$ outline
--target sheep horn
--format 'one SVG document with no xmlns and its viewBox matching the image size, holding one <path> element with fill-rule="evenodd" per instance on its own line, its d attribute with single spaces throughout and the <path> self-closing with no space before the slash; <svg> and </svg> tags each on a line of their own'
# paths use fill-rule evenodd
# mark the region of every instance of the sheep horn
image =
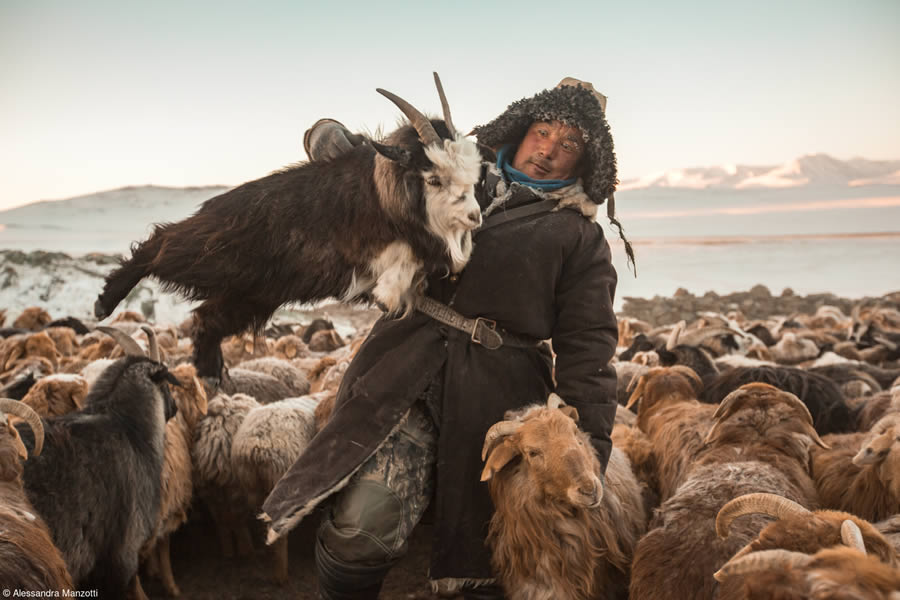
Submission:
<svg viewBox="0 0 900 600">
<path fill-rule="evenodd" d="M 741 557 L 733 558 L 714 574 L 714 578 L 720 582 L 733 575 L 740 575 L 764 571 L 779 567 L 793 568 L 806 566 L 812 561 L 812 557 L 806 554 L 782 549 L 774 549 L 755 552 Z"/>
<path fill-rule="evenodd" d="M 628 390 L 634 388 L 634 390 L 631 394 L 625 406 L 625 408 L 630 410 L 642 396 L 646 387 L 647 380 L 649 379 L 649 374 L 644 374 L 642 375 L 633 377 L 628 386 Z"/>
<path fill-rule="evenodd" d="M 99 326 L 95 328 L 105 333 L 114 339 L 128 356 L 138 356 L 145 357 L 146 355 L 136 341 L 121 330 L 114 327 L 104 326 Z"/>
<path fill-rule="evenodd" d="M 488 431 L 485 436 L 485 440 L 482 452 L 482 461 L 486 460 L 488 452 L 494 443 L 498 438 L 510 435 L 516 432 L 522 426 L 522 422 L 512 421 L 501 421 L 493 425 Z"/>
<path fill-rule="evenodd" d="M 674 372 L 678 373 L 695 382 L 702 388 L 703 384 L 702 380 L 696 372 L 691 368 L 687 366 L 683 365 L 675 365 L 669 368 Z"/>
<path fill-rule="evenodd" d="M 160 362 L 161 358 L 157 337 L 155 330 L 148 325 L 141 325 L 141 329 L 146 333 L 148 339 L 149 357 L 156 362 Z"/>
<path fill-rule="evenodd" d="M 712 418 L 717 421 L 725 419 L 733 413 L 735 409 L 733 408 L 735 404 L 751 395 L 746 389 L 738 388 L 727 395 L 721 402 L 714 413 Z"/>
<path fill-rule="evenodd" d="M 32 451 L 32 456 L 39 456 L 42 450 L 44 439 L 44 428 L 40 416 L 29 406 L 19 401 L 7 398 L 0 398 L 0 412 L 16 416 L 24 420 L 31 428 L 34 434 L 35 441 L 35 445 Z"/>
<path fill-rule="evenodd" d="M 404 114 L 408 118 L 415 129 L 424 145 L 428 146 L 432 144 L 441 144 L 441 139 L 428 118 L 423 114 L 407 102 L 394 94 L 378 87 L 376 91 L 392 101 Z"/>
<path fill-rule="evenodd" d="M 716 518 L 716 534 L 723 539 L 728 537 L 730 525 L 737 517 L 753 514 L 763 514 L 781 519 L 793 516 L 808 516 L 812 512 L 801 505 L 789 499 L 771 493 L 750 493 L 731 500 L 720 509 Z"/>
<path fill-rule="evenodd" d="M 682 332 L 686 326 L 686 322 L 683 320 L 677 323 L 672 330 L 667 340 L 666 346 L 666 350 L 673 351 L 679 342 L 679 337 Z"/>
<path fill-rule="evenodd" d="M 457 138 L 457 133 L 455 128 L 452 123 L 449 105 L 447 100 L 439 77 L 437 72 L 433 72 L 435 82 L 441 102 L 444 120 L 452 138 Z"/>
<path fill-rule="evenodd" d="M 865 554 L 867 553 L 862 533 L 858 525 L 849 519 L 848 520 L 844 520 L 841 526 L 841 539 L 846 546 L 856 549 Z"/>
</svg>

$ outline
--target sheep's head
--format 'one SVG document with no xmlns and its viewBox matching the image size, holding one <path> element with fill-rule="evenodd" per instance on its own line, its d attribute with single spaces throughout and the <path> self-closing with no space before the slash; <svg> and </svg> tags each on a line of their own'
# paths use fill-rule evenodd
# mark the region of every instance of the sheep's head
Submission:
<svg viewBox="0 0 900 600">
<path fill-rule="evenodd" d="M 740 445 L 755 441 L 747 436 L 755 435 L 759 438 L 771 439 L 782 435 L 797 441 L 802 441 L 804 454 L 809 443 L 814 443 L 823 448 L 830 448 L 819 436 L 814 427 L 812 418 L 808 408 L 796 396 L 765 383 L 748 383 L 730 393 L 720 404 L 713 416 L 715 422 L 704 441 L 708 445 L 715 443 L 736 444 Z"/>
<path fill-rule="evenodd" d="M 372 145 L 380 156 L 376 158 L 375 179 L 382 205 L 388 213 L 405 221 L 410 218 L 410 209 L 415 211 L 417 220 L 423 217 L 430 232 L 446 244 L 452 271 L 459 272 L 466 265 L 472 250 L 471 231 L 481 225 L 481 210 L 475 196 L 475 186 L 480 179 L 482 158 L 476 143 L 458 134 L 453 126 L 447 102 L 439 79 L 435 72 L 435 80 L 444 110 L 444 121 L 430 120 L 406 101 L 380 88 L 376 90 L 396 104 L 410 121 L 411 127 L 402 127 L 380 143 L 372 141 Z M 411 177 L 414 172 L 420 178 L 417 182 Z"/>
<path fill-rule="evenodd" d="M 177 411 L 181 414 L 188 426 L 192 428 L 207 414 L 208 406 L 208 397 L 204 387 L 197 377 L 194 365 L 189 363 L 182 363 L 171 371 L 180 384 L 172 389 L 172 393 Z"/>
<path fill-rule="evenodd" d="M 558 396 L 552 393 L 547 406 L 535 406 L 513 421 L 503 421 L 493 425 L 486 435 L 482 457 L 487 460 L 480 480 L 488 481 L 515 459 L 519 459 L 518 468 L 523 470 L 530 482 L 543 496 L 561 503 L 583 508 L 593 508 L 600 504 L 603 494 L 602 484 L 595 468 L 597 462 L 593 447 L 587 434 L 579 430 L 576 423 L 578 416 L 574 408 L 563 405 Z"/>
<path fill-rule="evenodd" d="M 702 389 L 703 384 L 697 373 L 688 367 L 678 365 L 670 367 L 658 367 L 652 368 L 638 378 L 633 379 L 629 387 L 633 390 L 625 407 L 631 409 L 641 399 L 641 403 L 638 409 L 638 415 L 644 415 L 655 407 L 665 404 L 679 402 L 696 399 L 698 394 Z"/>
<path fill-rule="evenodd" d="M 731 560 L 735 561 L 751 553 L 767 550 L 782 549 L 812 554 L 824 548 L 842 544 L 872 553 L 885 563 L 897 566 L 898 557 L 889 541 L 869 522 L 846 512 L 827 510 L 810 511 L 801 505 L 786 498 L 771 493 L 750 493 L 731 500 L 721 508 L 716 518 L 716 532 L 720 538 L 727 539 L 732 522 L 743 516 L 761 514 L 778 519 L 765 526 L 756 537 L 733 556 Z"/>
<path fill-rule="evenodd" d="M 38 456 L 42 450 L 43 442 L 43 426 L 39 416 L 27 406 L 15 400 L 6 398 L 0 398 L 0 481 L 17 481 L 23 472 L 19 459 L 28 459 L 28 452 L 17 430 L 8 422 L 6 415 L 13 415 L 27 422 L 34 432 L 35 444 L 33 455 Z"/>
<path fill-rule="evenodd" d="M 859 467 L 872 465 L 891 474 L 887 482 L 893 489 L 894 493 L 900 492 L 900 477 L 893 475 L 899 472 L 900 468 L 900 414 L 888 414 L 873 425 L 868 435 L 865 439 L 858 453 L 853 457 L 852 462 Z"/>
<path fill-rule="evenodd" d="M 32 331 L 37 331 L 51 322 L 52 318 L 46 310 L 36 306 L 27 308 L 12 322 L 12 327 L 17 328 L 26 329 Z"/>
</svg>

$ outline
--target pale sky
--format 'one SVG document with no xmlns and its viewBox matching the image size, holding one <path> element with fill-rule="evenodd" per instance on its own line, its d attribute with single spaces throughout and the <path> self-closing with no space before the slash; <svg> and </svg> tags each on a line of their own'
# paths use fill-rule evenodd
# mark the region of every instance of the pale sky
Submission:
<svg viewBox="0 0 900 600">
<path fill-rule="evenodd" d="M 458 129 L 466 129 L 494 118 L 511 102 L 553 86 L 566 75 L 589 81 L 609 97 L 608 112 L 622 181 L 671 168 L 723 164 L 780 164 L 804 154 L 823 152 L 839 158 L 900 159 L 900 0 L 819 0 L 568 2 L 420 1 L 250 2 L 135 2 L 87 0 L 0 0 L 0 209 L 46 199 L 59 199 L 130 185 L 200 186 L 217 184 L 238 185 L 304 158 L 301 133 L 319 117 L 334 117 L 354 129 L 393 128 L 400 112 L 374 89 L 383 86 L 428 113 L 441 112 L 431 73 L 440 72 Z"/>
</svg>

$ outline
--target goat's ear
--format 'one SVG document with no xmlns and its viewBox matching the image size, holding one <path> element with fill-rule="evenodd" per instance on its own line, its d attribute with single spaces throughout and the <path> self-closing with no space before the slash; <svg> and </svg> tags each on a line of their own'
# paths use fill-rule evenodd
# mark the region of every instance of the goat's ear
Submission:
<svg viewBox="0 0 900 600">
<path fill-rule="evenodd" d="M 560 411 L 567 416 L 577 423 L 579 420 L 579 415 L 577 410 L 575 407 L 566 405 L 559 407 Z"/>
<path fill-rule="evenodd" d="M 165 366 L 161 366 L 150 375 L 150 379 L 155 383 L 160 383 L 165 381 L 179 388 L 183 387 L 177 378 Z"/>
<path fill-rule="evenodd" d="M 488 457 L 484 468 L 481 475 L 481 482 L 489 480 L 507 464 L 519 454 L 517 446 L 510 439 L 506 438 L 499 444 L 495 445 Z"/>
<path fill-rule="evenodd" d="M 398 146 L 388 146 L 373 141 L 371 144 L 378 153 L 392 161 L 396 162 L 402 166 L 406 167 L 412 164 L 412 153 L 408 150 Z"/>
</svg>

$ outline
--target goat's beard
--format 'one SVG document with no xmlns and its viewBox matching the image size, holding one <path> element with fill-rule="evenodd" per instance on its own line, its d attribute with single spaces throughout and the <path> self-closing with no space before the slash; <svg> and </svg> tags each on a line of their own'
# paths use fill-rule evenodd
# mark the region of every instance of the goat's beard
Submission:
<svg viewBox="0 0 900 600">
<path fill-rule="evenodd" d="M 473 249 L 472 232 L 471 227 L 462 225 L 466 217 L 458 205 L 447 206 L 448 201 L 439 194 L 430 198 L 426 196 L 426 202 L 428 223 L 427 227 L 430 232 L 442 240 L 446 248 L 451 264 L 451 271 L 458 274 L 465 266 L 469 260 Z"/>
</svg>

